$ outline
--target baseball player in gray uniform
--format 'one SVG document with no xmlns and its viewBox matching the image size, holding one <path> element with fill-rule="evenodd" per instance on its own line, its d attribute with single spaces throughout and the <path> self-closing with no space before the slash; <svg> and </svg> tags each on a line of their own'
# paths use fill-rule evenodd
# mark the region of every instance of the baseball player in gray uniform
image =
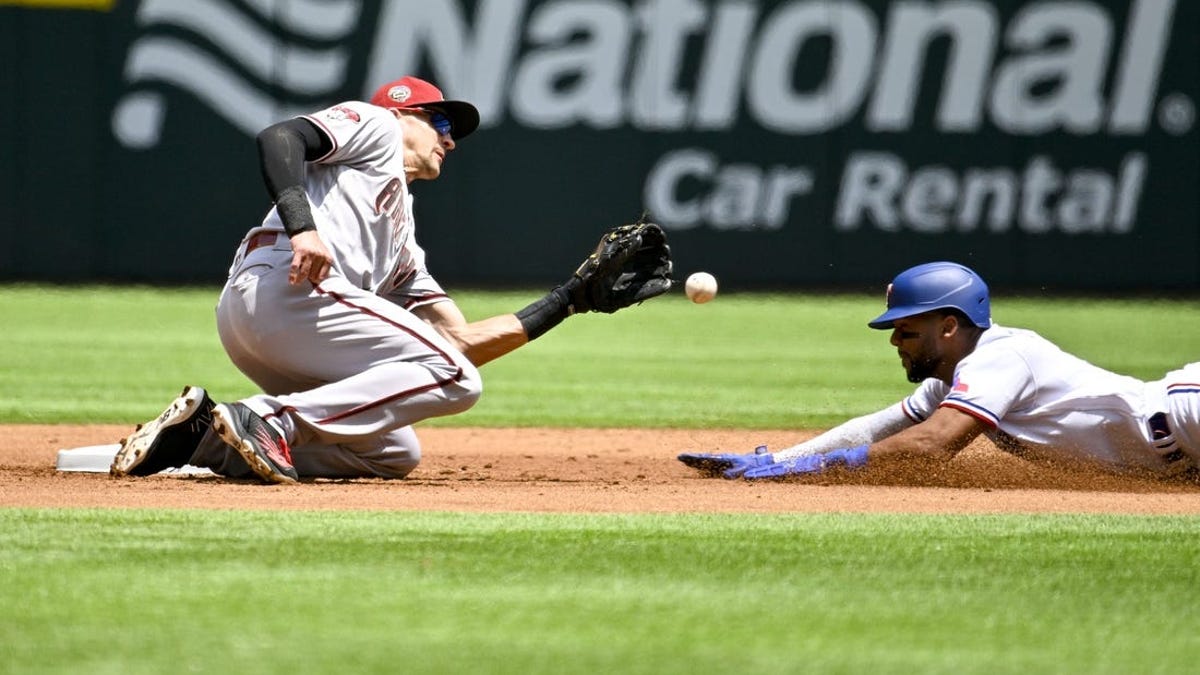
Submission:
<svg viewBox="0 0 1200 675">
<path fill-rule="evenodd" d="M 422 449 L 411 425 L 426 418 L 456 414 L 469 409 L 482 394 L 479 366 L 535 339 L 574 312 L 616 310 L 664 292 L 670 287 L 670 258 L 661 229 L 645 222 L 613 229 L 567 282 L 518 312 L 470 323 L 429 272 L 415 234 L 411 182 L 437 179 L 456 144 L 478 127 L 480 115 L 471 103 L 446 99 L 432 83 L 406 76 L 380 87 L 369 102 L 349 101 L 267 127 L 257 138 L 263 178 L 274 205 L 262 223 L 248 231 L 238 248 L 216 310 L 220 339 L 229 357 L 264 393 L 243 400 L 216 404 L 202 387 L 188 387 L 155 419 L 138 427 L 122 444 L 109 471 L 116 476 L 140 476 L 188 464 L 233 477 L 257 476 L 269 482 L 290 483 L 301 477 L 404 477 L 419 464 Z"/>
<path fill-rule="evenodd" d="M 913 395 L 886 409 L 850 420 L 804 443 L 772 453 L 763 448 L 748 454 L 683 453 L 678 460 L 703 472 L 733 478 L 759 479 L 819 473 L 832 467 L 855 468 L 871 463 L 902 462 L 932 467 L 952 457 L 982 433 L 1000 448 L 1022 457 L 1071 465 L 1081 462 L 1115 471 L 1139 471 L 1170 477 L 1200 467 L 1200 363 L 1192 363 L 1150 383 L 1112 373 L 1065 352 L 1032 331 L 1000 326 L 991 320 L 989 291 L 983 280 L 971 269 L 947 261 L 914 266 L 898 275 L 888 287 L 886 312 L 868 323 L 871 328 L 888 330 L 910 381 L 919 385 Z"/>
</svg>

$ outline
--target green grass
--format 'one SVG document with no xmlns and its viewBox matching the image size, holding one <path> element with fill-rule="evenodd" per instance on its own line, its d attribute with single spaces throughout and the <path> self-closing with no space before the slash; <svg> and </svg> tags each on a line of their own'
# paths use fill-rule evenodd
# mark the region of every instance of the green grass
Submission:
<svg viewBox="0 0 1200 675">
<path fill-rule="evenodd" d="M 885 332 L 866 329 L 865 322 L 882 310 L 879 297 L 733 294 L 699 307 L 674 294 L 610 316 L 592 315 L 572 318 L 534 343 L 484 367 L 485 393 L 479 405 L 464 415 L 426 422 L 430 425 L 720 427 L 772 428 L 823 426 L 891 404 L 911 391 Z M 202 384 L 220 399 L 233 400 L 256 390 L 227 360 L 217 340 L 213 307 L 219 289 L 0 286 L 0 310 L 7 320 L 6 349 L 0 352 L 0 422 L 136 423 L 152 417 L 185 384 Z M 1185 299 L 1149 301 L 998 299 L 993 308 L 997 322 L 1036 329 L 1098 365 L 1145 379 L 1160 377 L 1166 370 L 1199 359 L 1200 303 Z M 456 294 L 467 316 L 473 319 L 514 311 L 538 296 L 536 291 Z"/>
<path fill-rule="evenodd" d="M 1200 572 L 1200 518 L 1120 516 L 694 515 L 582 515 L 0 509 L 0 673 L 395 673 L 1141 673 L 1193 673 L 1200 640 L 1192 629 Z M 891 403 L 911 391 L 884 333 L 865 329 L 881 300 L 866 296 L 728 295 L 701 307 L 672 296 L 611 316 L 575 317 L 530 346 L 484 368 L 486 394 L 472 412 L 428 424 L 473 425 L 806 427 L 826 425 Z M 6 345 L 0 352 L 0 423 L 137 422 L 153 416 L 184 383 L 200 383 L 227 400 L 255 390 L 227 361 L 216 338 L 213 310 L 217 289 L 0 286 Z M 1199 357 L 1200 303 L 1185 299 L 1145 301 L 1000 298 L 992 309 L 1000 323 L 1033 328 L 1099 365 L 1148 380 Z M 460 303 L 471 318 L 514 311 L 537 293 L 462 293 Z"/>
<path fill-rule="evenodd" d="M 0 624 L 0 669 L 24 673 L 282 672 L 675 673 L 1180 673 L 1193 671 L 1200 638 L 1190 629 L 1200 574 L 1200 519 L 1178 517 L 789 515 L 597 516 L 498 514 L 0 510 L 0 599 L 6 609 Z"/>
</svg>

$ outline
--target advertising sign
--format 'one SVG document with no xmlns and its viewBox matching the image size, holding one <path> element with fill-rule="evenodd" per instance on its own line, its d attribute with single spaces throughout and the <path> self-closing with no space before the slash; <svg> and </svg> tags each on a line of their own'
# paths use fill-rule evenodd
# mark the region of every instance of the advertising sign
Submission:
<svg viewBox="0 0 1200 675">
<path fill-rule="evenodd" d="M 184 281 L 221 280 L 239 238 L 270 207 L 258 173 L 254 134 L 274 121 L 349 99 L 365 99 L 381 83 L 409 73 L 432 79 L 451 97 L 473 101 L 482 112 L 482 128 L 453 152 L 439 181 L 415 186 L 419 236 L 435 275 L 448 285 L 549 284 L 561 280 L 604 228 L 646 215 L 668 228 L 680 270 L 709 269 L 729 288 L 877 287 L 904 266 L 946 258 L 972 265 L 995 285 L 1066 290 L 1200 290 L 1200 155 L 1195 104 L 1200 88 L 1200 5 L 1169 0 L 924 1 L 567 0 L 145 0 L 137 2 L 24 3 L 0 8 L 7 90 L 19 93 L 0 104 L 5 153 L 0 230 L 15 246 L 0 257 L 4 277 Z M 45 233 L 55 232 L 57 254 L 45 250 Z"/>
</svg>

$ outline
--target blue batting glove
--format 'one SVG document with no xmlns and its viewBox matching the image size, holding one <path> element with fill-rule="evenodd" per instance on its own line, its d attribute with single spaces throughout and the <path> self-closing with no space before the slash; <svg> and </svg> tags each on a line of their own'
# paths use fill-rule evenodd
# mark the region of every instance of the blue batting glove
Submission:
<svg viewBox="0 0 1200 675">
<path fill-rule="evenodd" d="M 867 445 L 861 445 L 851 448 L 837 449 L 822 453 L 804 456 L 767 465 L 753 467 L 743 473 L 742 477 L 748 479 L 776 478 L 794 475 L 807 475 L 819 473 L 831 467 L 842 466 L 857 468 L 866 464 L 868 458 Z"/>
<path fill-rule="evenodd" d="M 752 468 L 770 465 L 774 462 L 773 456 L 767 452 L 766 446 L 758 446 L 754 453 L 742 454 L 733 454 L 685 453 L 678 455 L 677 459 L 689 467 L 697 469 L 706 474 L 714 476 L 719 475 L 730 479 L 739 477 Z"/>
</svg>

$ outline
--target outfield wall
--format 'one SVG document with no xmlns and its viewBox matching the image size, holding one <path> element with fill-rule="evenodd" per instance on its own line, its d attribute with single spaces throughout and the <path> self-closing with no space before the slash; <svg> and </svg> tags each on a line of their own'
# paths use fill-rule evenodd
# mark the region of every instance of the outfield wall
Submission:
<svg viewBox="0 0 1200 675">
<path fill-rule="evenodd" d="M 0 280 L 220 282 L 237 241 L 268 207 L 255 156 L 253 133 L 273 121 L 345 99 L 366 97 L 378 83 L 410 71 L 438 81 L 451 97 L 473 100 L 483 112 L 483 128 L 450 156 L 443 179 L 415 187 L 419 233 L 435 275 L 449 285 L 552 284 L 570 270 L 604 227 L 648 213 L 668 228 L 681 272 L 709 269 L 730 288 L 877 287 L 905 265 L 932 259 L 955 259 L 974 266 L 995 285 L 1066 290 L 1194 291 L 1200 289 L 1200 141 L 1195 106 L 1200 91 L 1200 3 L 1175 0 L 997 2 L 673 0 L 621 1 L 462 0 L 26 0 L 19 6 L 0 2 Z"/>
</svg>

